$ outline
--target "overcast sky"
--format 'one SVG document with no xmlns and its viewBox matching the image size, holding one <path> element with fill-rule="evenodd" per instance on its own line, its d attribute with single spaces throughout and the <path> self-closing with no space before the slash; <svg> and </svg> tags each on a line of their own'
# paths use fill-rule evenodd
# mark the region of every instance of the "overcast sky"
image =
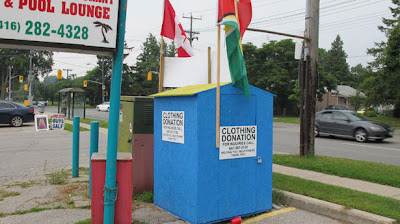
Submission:
<svg viewBox="0 0 400 224">
<path fill-rule="evenodd" d="M 334 39 L 339 33 L 344 43 L 344 49 L 348 55 L 347 61 L 352 67 L 360 63 L 365 65 L 374 58 L 366 55 L 366 49 L 374 46 L 374 42 L 378 42 L 387 39 L 376 27 L 382 24 L 382 17 L 390 17 L 389 7 L 393 6 L 390 0 L 321 0 L 320 7 L 320 24 L 319 47 L 329 50 Z M 306 0 L 252 0 L 253 10 L 253 18 L 250 27 L 300 35 L 304 32 L 304 19 Z M 159 39 L 160 30 L 162 24 L 163 0 L 128 0 L 126 31 L 125 39 L 129 47 L 134 47 L 130 55 L 125 61 L 130 65 L 134 65 L 137 56 L 141 51 L 141 45 L 150 32 Z M 201 51 L 206 51 L 208 46 L 215 48 L 216 44 L 216 0 L 169 0 L 179 16 L 190 16 L 190 12 L 194 17 L 202 19 L 193 21 L 193 30 L 199 32 L 198 39 L 193 42 L 193 47 Z M 83 76 L 89 70 L 96 66 L 96 56 L 79 54 L 63 53 L 55 53 L 53 69 L 72 69 L 71 73 Z M 247 31 L 243 39 L 243 43 L 250 42 L 258 46 L 273 40 L 287 39 L 283 37 Z M 184 29 L 189 29 L 191 20 L 180 18 Z M 56 76 L 56 70 L 50 74 Z"/>
</svg>

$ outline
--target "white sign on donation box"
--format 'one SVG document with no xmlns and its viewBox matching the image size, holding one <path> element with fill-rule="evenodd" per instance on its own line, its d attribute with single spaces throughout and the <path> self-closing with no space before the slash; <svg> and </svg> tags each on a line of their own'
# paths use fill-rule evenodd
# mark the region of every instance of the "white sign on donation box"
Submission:
<svg viewBox="0 0 400 224">
<path fill-rule="evenodd" d="M 257 126 L 220 126 L 220 149 L 219 158 L 220 160 L 231 159 L 243 158 L 250 157 L 255 157 L 257 154 Z"/>
<path fill-rule="evenodd" d="M 162 140 L 171 142 L 184 144 L 184 137 L 185 133 L 184 128 L 184 111 L 162 111 Z"/>
<path fill-rule="evenodd" d="M 51 129 L 54 130 L 64 130 L 64 114 L 55 114 L 51 117 L 52 121 L 52 124 Z"/>
<path fill-rule="evenodd" d="M 83 50 L 100 51 L 107 51 L 111 52 L 116 48 L 117 38 L 117 29 L 119 5 L 119 0 L 4 0 L 0 5 L 0 46 L 38 46 L 52 50 L 53 47 L 66 49 L 65 51 L 72 51 L 82 52 Z"/>
</svg>

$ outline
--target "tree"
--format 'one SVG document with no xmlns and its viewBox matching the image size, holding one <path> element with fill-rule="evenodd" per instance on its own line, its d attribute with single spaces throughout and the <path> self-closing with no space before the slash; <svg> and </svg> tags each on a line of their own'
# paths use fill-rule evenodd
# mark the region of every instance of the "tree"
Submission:
<svg viewBox="0 0 400 224">
<path fill-rule="evenodd" d="M 29 50 L 7 49 L 0 49 L 0 94 L 0 99 L 5 99 L 5 89 L 8 84 L 8 66 L 12 66 L 12 76 L 19 75 L 23 75 L 26 84 L 28 80 L 29 70 L 29 64 L 30 52 Z M 32 51 L 33 80 L 35 80 L 37 76 L 42 76 L 50 72 L 53 64 L 53 58 L 52 60 L 53 53 L 49 51 Z M 16 85 L 19 81 L 16 79 L 12 80 L 13 84 L 13 90 L 16 90 L 22 86 Z"/>
<path fill-rule="evenodd" d="M 276 106 L 284 111 L 289 100 L 289 96 L 292 94 L 295 87 L 298 76 L 298 63 L 294 58 L 295 43 L 289 39 L 278 41 L 272 41 L 268 44 L 264 44 L 259 49 L 255 46 L 251 44 L 243 44 L 244 56 L 248 75 L 249 83 L 257 87 L 268 91 L 277 95 L 276 99 L 274 102 Z"/>
<path fill-rule="evenodd" d="M 398 24 L 392 28 L 389 32 L 389 36 L 388 40 L 387 45 L 383 53 L 383 63 L 384 65 L 382 74 L 380 73 L 381 82 L 384 82 L 384 86 L 386 87 L 386 98 L 387 102 L 395 106 L 394 115 L 396 117 L 400 117 L 400 88 L 399 90 L 400 82 L 400 24 Z"/>
<path fill-rule="evenodd" d="M 353 86 L 355 82 L 355 79 L 353 75 L 349 70 L 349 66 L 346 60 L 347 59 L 347 55 L 343 49 L 343 42 L 338 34 L 336 38 L 333 42 L 332 41 L 331 48 L 327 53 L 326 58 L 327 56 L 326 60 L 323 64 L 322 62 L 323 70 L 323 71 L 335 77 L 339 84 L 348 85 Z"/>
<path fill-rule="evenodd" d="M 392 14 L 392 18 L 383 18 L 383 24 L 377 28 L 384 33 L 388 39 L 386 43 L 383 41 L 375 44 L 375 48 L 368 49 L 367 53 L 372 55 L 376 58 L 370 65 L 375 71 L 370 73 L 364 81 L 362 85 L 367 96 L 367 101 L 373 105 L 382 105 L 389 104 L 394 105 L 394 116 L 400 117 L 400 89 L 398 88 L 400 80 L 399 68 L 400 64 L 399 58 L 400 36 L 400 30 L 398 22 L 400 18 L 400 0 L 392 0 L 392 3 L 396 6 L 389 8 Z"/>
<path fill-rule="evenodd" d="M 160 44 L 156 40 L 155 36 L 150 33 L 145 42 L 141 45 L 142 52 L 138 55 L 136 64 L 133 69 L 134 71 L 132 78 L 133 78 L 132 87 L 133 90 L 132 95 L 148 95 L 153 94 L 158 92 L 158 77 L 153 76 L 153 80 L 149 81 L 147 80 L 147 76 L 148 72 L 159 71 L 160 48 Z M 165 54 L 167 54 L 168 45 L 166 43 L 163 49 Z"/>
<path fill-rule="evenodd" d="M 371 71 L 371 70 L 362 66 L 362 64 L 358 64 L 350 69 L 350 70 L 353 75 L 355 79 L 354 88 L 359 89 L 361 86 L 361 84 L 365 79 Z"/>
</svg>

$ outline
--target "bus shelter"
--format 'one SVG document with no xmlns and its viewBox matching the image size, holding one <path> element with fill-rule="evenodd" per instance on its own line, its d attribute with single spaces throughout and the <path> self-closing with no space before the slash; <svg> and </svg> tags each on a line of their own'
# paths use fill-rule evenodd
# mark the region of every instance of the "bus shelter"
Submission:
<svg viewBox="0 0 400 224">
<path fill-rule="evenodd" d="M 75 88 L 68 88 L 62 89 L 58 91 L 59 95 L 58 102 L 58 113 L 62 113 L 63 114 L 70 119 L 71 117 L 78 116 L 81 118 L 85 119 L 86 111 L 86 92 L 81 88 L 73 87 Z"/>
</svg>

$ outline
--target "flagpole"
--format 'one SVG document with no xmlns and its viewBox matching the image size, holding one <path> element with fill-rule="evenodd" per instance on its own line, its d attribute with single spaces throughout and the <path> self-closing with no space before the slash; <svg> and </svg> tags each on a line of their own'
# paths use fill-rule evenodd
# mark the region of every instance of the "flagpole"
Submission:
<svg viewBox="0 0 400 224">
<path fill-rule="evenodd" d="M 233 0 L 234 2 L 235 10 L 235 14 L 237 21 L 239 32 L 240 34 L 241 32 L 241 30 L 239 16 L 238 7 L 237 0 Z M 243 52 L 242 45 L 242 38 L 240 38 L 239 41 L 240 47 L 242 52 Z"/>
<path fill-rule="evenodd" d="M 218 31 L 217 40 L 217 64 L 217 78 L 216 97 L 216 148 L 220 148 L 220 104 L 220 46 L 220 41 L 221 37 L 220 30 L 220 26 L 218 23 L 217 28 L 217 33 Z"/>
<path fill-rule="evenodd" d="M 163 36 L 161 36 L 160 53 L 160 60 L 159 77 L 159 85 L 158 92 L 163 92 L 163 88 L 164 74 L 164 62 L 163 49 L 164 41 Z"/>
</svg>

